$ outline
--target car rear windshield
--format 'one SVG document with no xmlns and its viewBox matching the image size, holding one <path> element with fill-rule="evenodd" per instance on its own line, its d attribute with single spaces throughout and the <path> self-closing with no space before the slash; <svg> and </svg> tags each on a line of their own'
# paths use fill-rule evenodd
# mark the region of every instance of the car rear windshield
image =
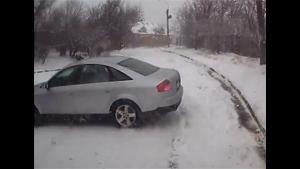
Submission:
<svg viewBox="0 0 300 169">
<path fill-rule="evenodd" d="M 150 64 L 136 59 L 131 58 L 127 58 L 129 59 L 126 59 L 118 63 L 120 65 L 129 69 L 145 76 L 149 75 L 157 71 L 159 68 Z"/>
</svg>

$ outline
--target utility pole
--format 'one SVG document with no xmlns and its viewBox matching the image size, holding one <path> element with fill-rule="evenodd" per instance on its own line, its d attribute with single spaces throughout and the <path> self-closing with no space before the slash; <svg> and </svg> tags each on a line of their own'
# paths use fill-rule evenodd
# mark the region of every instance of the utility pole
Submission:
<svg viewBox="0 0 300 169">
<path fill-rule="evenodd" d="M 169 31 L 169 19 L 173 18 L 171 17 L 173 16 L 169 15 L 169 7 L 166 11 L 167 21 L 167 36 L 168 44 L 168 48 L 170 46 L 170 42 Z"/>
</svg>

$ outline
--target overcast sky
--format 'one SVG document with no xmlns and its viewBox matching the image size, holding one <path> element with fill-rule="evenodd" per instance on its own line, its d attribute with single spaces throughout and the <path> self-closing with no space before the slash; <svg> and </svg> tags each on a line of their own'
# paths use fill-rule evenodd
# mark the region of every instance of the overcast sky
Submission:
<svg viewBox="0 0 300 169">
<path fill-rule="evenodd" d="M 136 4 L 140 5 L 144 12 L 144 17 L 146 21 L 149 21 L 157 24 L 161 24 L 165 25 L 166 23 L 166 10 L 168 7 L 169 5 L 169 12 L 172 16 L 172 18 L 170 21 L 171 25 L 176 19 L 176 14 L 175 14 L 178 9 L 179 8 L 183 5 L 184 1 L 185 0 L 125 0 L 125 2 L 128 2 L 132 4 Z"/>
<path fill-rule="evenodd" d="M 170 19 L 170 28 L 176 20 L 176 11 L 182 6 L 185 1 L 186 0 L 122 0 L 126 3 L 132 4 L 133 5 L 137 5 L 141 6 L 141 7 L 144 12 L 144 17 L 145 21 L 148 21 L 157 24 L 161 24 L 165 26 L 166 24 L 166 10 L 169 5 L 169 12 L 172 16 L 172 19 Z M 107 0 L 80 0 L 88 5 L 92 5 L 97 4 L 100 2 L 103 2 Z M 59 2 L 62 2 L 66 0 L 64 0 L 55 0 Z"/>
</svg>

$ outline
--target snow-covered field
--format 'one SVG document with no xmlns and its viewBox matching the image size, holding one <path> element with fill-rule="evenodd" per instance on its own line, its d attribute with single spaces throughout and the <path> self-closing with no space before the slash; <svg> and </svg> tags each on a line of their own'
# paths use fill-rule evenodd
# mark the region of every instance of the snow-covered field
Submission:
<svg viewBox="0 0 300 169">
<path fill-rule="evenodd" d="M 114 52 L 143 60 L 158 66 L 177 69 L 180 73 L 184 90 L 183 100 L 178 110 L 163 117 L 156 123 L 137 129 L 118 129 L 112 126 L 102 124 L 90 126 L 62 125 L 63 126 L 51 125 L 34 128 L 34 160 L 35 168 L 157 168 L 265 168 L 266 164 L 257 151 L 257 143 L 253 134 L 239 124 L 238 117 L 231 99 L 231 95 L 222 88 L 219 82 L 209 76 L 204 69 L 173 53 L 163 52 L 169 50 L 186 55 L 202 63 L 209 65 L 229 78 L 242 92 L 255 110 L 259 115 L 261 121 L 265 125 L 265 67 L 259 66 L 257 59 L 245 58 L 231 54 L 215 55 L 189 49 L 171 47 L 173 48 L 145 48 L 125 49 Z M 73 60 L 52 56 L 42 65 L 35 63 L 35 71 L 45 69 L 56 69 L 69 63 Z M 55 72 L 35 73 L 35 84 L 46 80 Z"/>
</svg>

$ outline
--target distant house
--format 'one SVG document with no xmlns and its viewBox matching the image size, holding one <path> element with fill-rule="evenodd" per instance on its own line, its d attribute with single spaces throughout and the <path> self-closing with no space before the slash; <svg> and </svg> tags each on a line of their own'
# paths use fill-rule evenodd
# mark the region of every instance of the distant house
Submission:
<svg viewBox="0 0 300 169">
<path fill-rule="evenodd" d="M 151 47 L 160 46 L 164 46 L 168 44 L 168 39 L 163 27 L 157 25 L 149 22 L 138 22 L 131 30 L 133 34 L 130 38 L 127 39 L 126 46 L 134 47 L 145 46 Z"/>
</svg>

